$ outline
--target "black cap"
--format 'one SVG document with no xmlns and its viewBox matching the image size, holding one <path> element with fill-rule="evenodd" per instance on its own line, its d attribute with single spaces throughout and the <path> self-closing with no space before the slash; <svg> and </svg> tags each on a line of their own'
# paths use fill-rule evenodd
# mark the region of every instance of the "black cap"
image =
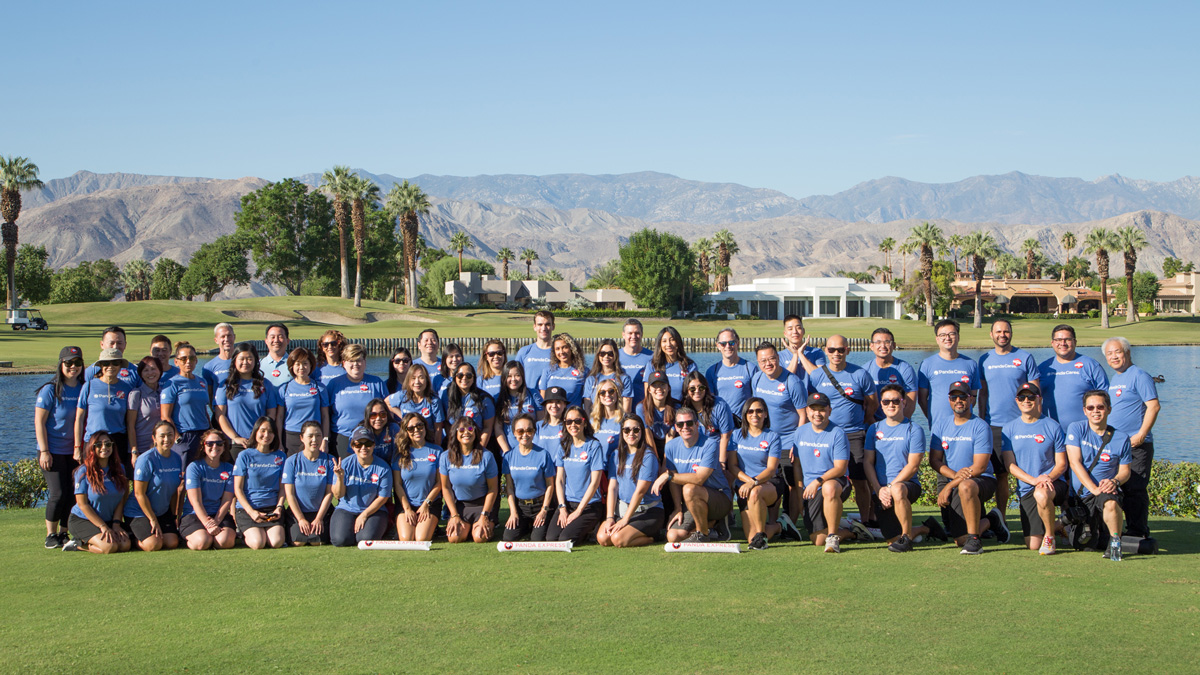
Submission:
<svg viewBox="0 0 1200 675">
<path fill-rule="evenodd" d="M 1041 394 L 1040 388 L 1036 384 L 1029 382 L 1025 382 L 1017 389 L 1017 395 L 1024 393 L 1029 393 L 1039 397 Z"/>
<path fill-rule="evenodd" d="M 831 405 L 830 400 L 824 393 L 817 392 L 810 395 L 807 402 L 809 406 L 826 407 L 827 409 Z"/>
<path fill-rule="evenodd" d="M 69 361 L 77 358 L 82 360 L 83 356 L 82 350 L 79 347 L 71 346 L 61 348 L 59 356 L 59 362 L 61 363 Z"/>
<path fill-rule="evenodd" d="M 664 372 L 660 371 L 653 371 L 647 381 L 647 385 L 652 385 L 661 383 L 665 384 L 669 384 L 669 380 Z"/>
<path fill-rule="evenodd" d="M 957 392 L 966 394 L 969 396 L 971 394 L 971 390 L 968 384 L 964 382 L 959 381 L 950 384 L 948 393 L 953 393 Z"/>
<path fill-rule="evenodd" d="M 565 390 L 562 387 L 555 386 L 548 388 L 543 401 L 544 403 L 554 401 L 567 402 L 568 400 Z"/>
<path fill-rule="evenodd" d="M 375 436 L 363 426 L 360 426 L 355 428 L 350 440 L 351 444 L 361 441 L 367 441 L 374 445 L 375 443 Z"/>
</svg>

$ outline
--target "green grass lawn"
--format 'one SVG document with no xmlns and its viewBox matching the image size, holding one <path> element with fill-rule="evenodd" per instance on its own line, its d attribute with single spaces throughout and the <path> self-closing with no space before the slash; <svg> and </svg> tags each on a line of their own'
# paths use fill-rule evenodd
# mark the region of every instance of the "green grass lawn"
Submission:
<svg viewBox="0 0 1200 675">
<path fill-rule="evenodd" d="M 269 313 L 287 317 L 292 338 L 315 338 L 332 326 L 304 319 L 297 311 L 335 314 L 352 319 L 365 319 L 369 313 L 407 314 L 420 320 L 388 320 L 352 325 L 333 326 L 354 338 L 414 337 L 425 327 L 435 327 L 443 337 L 479 337 L 532 338 L 532 316 L 492 310 L 414 310 L 384 302 L 363 301 L 361 308 L 354 308 L 351 301 L 338 298 L 293 296 L 254 298 L 206 303 L 175 301 L 119 302 L 45 306 L 42 311 L 50 326 L 50 331 L 5 332 L 0 340 L 0 360 L 13 361 L 16 368 L 53 367 L 61 347 L 70 344 L 81 346 L 90 360 L 96 354 L 102 329 L 115 323 L 126 328 L 131 346 L 139 353 L 148 352 L 150 338 L 162 332 L 173 340 L 186 339 L 203 349 L 212 347 L 212 326 L 226 320 L 236 325 L 239 339 L 260 339 L 270 320 L 236 318 L 225 313 L 252 312 Z M 1169 344 L 1200 344 L 1200 318 L 1180 317 L 1147 318 L 1140 323 L 1126 326 L 1122 317 L 1112 317 L 1112 328 L 1104 332 L 1097 319 L 1073 320 L 1082 346 L 1098 345 L 1111 335 L 1122 335 L 1136 345 Z M 935 349 L 932 330 L 919 321 L 867 319 L 810 319 L 805 323 L 811 335 L 824 336 L 838 333 L 866 339 L 877 326 L 889 326 L 902 347 Z M 561 319 L 556 328 L 580 337 L 619 337 L 623 320 Z M 656 319 L 643 322 L 650 337 L 670 322 L 686 337 L 714 337 L 724 323 Z M 1019 320 L 1015 325 L 1017 345 L 1046 347 L 1055 320 Z M 745 337 L 771 337 L 783 335 L 780 321 L 741 321 L 734 324 Z M 968 322 L 961 333 L 963 348 L 990 348 L 989 326 L 974 330 Z"/>
<path fill-rule="evenodd" d="M 1106 672 L 1195 671 L 1200 623 L 1200 521 L 1153 519 L 1162 554 L 1111 563 L 1096 553 L 1065 552 L 1051 557 L 988 542 L 982 556 L 961 556 L 953 545 L 919 546 L 912 554 L 890 554 L 881 544 L 847 545 L 840 556 L 789 543 L 742 554 L 666 554 L 658 547 L 630 551 L 584 546 L 571 553 L 497 553 L 494 545 L 436 543 L 429 553 L 373 552 L 333 548 L 140 553 L 105 556 L 44 550 L 41 510 L 0 511 L 0 566 L 5 572 L 0 631 L 6 670 L 138 671 L 505 672 L 787 672 L 936 671 L 1065 672 L 1096 669 Z"/>
</svg>

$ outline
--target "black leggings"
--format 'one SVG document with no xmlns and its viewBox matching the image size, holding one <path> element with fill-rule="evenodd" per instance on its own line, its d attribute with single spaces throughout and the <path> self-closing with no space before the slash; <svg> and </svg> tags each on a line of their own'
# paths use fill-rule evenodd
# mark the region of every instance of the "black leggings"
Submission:
<svg viewBox="0 0 1200 675">
<path fill-rule="evenodd" d="M 387 526 L 387 512 L 382 508 L 368 516 L 364 528 L 358 532 L 354 532 L 355 521 L 360 514 L 341 509 L 335 509 L 330 520 L 329 531 L 330 541 L 336 547 L 355 546 L 361 541 L 373 540 L 381 538 Z"/>
<path fill-rule="evenodd" d="M 75 503 L 74 492 L 73 474 L 78 465 L 71 454 L 52 454 L 52 467 L 48 470 L 43 470 L 44 477 L 48 488 L 45 512 L 45 520 L 51 522 L 58 522 L 63 532 L 67 529 L 70 510 Z"/>
</svg>

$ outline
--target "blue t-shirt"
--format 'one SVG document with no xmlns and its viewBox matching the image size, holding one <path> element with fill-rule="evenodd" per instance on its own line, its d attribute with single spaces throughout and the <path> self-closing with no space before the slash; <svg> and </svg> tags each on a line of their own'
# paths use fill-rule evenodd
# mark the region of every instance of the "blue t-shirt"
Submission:
<svg viewBox="0 0 1200 675">
<path fill-rule="evenodd" d="M 1085 470 L 1095 461 L 1095 465 L 1089 473 L 1096 484 L 1105 479 L 1113 479 L 1117 474 L 1121 465 L 1131 464 L 1131 448 L 1129 436 L 1117 429 L 1106 447 L 1100 451 L 1103 441 L 1101 436 L 1092 431 L 1087 421 L 1079 421 L 1071 424 L 1066 431 L 1066 445 L 1080 447 L 1082 463 Z M 1072 484 L 1077 494 L 1083 497 L 1091 496 L 1090 491 L 1084 489 L 1077 475 L 1072 471 Z"/>
<path fill-rule="evenodd" d="M 621 424 L 621 417 L 615 418 L 603 418 L 598 428 L 594 428 L 594 436 L 600 443 L 606 453 L 616 448 L 619 441 Z"/>
<path fill-rule="evenodd" d="M 218 356 L 213 358 L 204 364 L 201 369 L 201 374 L 214 390 L 224 388 L 228 379 L 231 365 L 233 359 L 224 359 Z"/>
<path fill-rule="evenodd" d="M 356 514 L 362 513 L 379 497 L 388 498 L 392 491 L 392 474 L 389 465 L 375 456 L 368 466 L 363 467 L 356 455 L 351 455 L 340 460 L 345 480 L 345 493 L 334 508 Z"/>
<path fill-rule="evenodd" d="M 314 421 L 318 423 L 322 422 L 322 408 L 329 408 L 329 397 L 327 389 L 319 381 L 311 380 L 309 384 L 301 384 L 292 379 L 279 386 L 277 393 L 278 403 L 285 408 L 284 421 L 284 429 L 289 432 L 296 433 L 300 432 L 304 423 L 310 421 Z"/>
<path fill-rule="evenodd" d="M 488 378 L 478 377 L 478 384 L 479 388 L 487 393 L 494 399 L 498 397 L 504 385 L 503 379 L 503 375 L 498 375 Z"/>
<path fill-rule="evenodd" d="M 445 422 L 445 417 L 441 402 L 436 398 L 431 398 L 418 402 L 411 400 L 408 392 L 398 392 L 388 396 L 386 400 L 390 406 L 401 410 L 402 416 L 412 413 L 420 415 L 426 422 L 431 434 L 435 425 Z"/>
<path fill-rule="evenodd" d="M 76 404 L 78 410 L 87 410 L 87 419 L 85 429 L 84 442 L 90 440 L 93 434 L 98 431 L 123 434 L 127 431 L 126 416 L 129 393 L 133 390 L 130 385 L 122 381 L 109 385 L 98 378 L 84 383 L 80 388 L 79 397 Z"/>
<path fill-rule="evenodd" d="M 641 402 L 644 397 L 644 383 L 643 374 L 646 367 L 650 362 L 654 354 L 650 349 L 643 348 L 640 353 L 633 355 L 628 354 L 623 347 L 617 351 L 618 360 L 622 368 L 631 379 L 630 383 L 633 394 L 633 404 Z"/>
<path fill-rule="evenodd" d="M 400 428 L 398 424 L 390 422 L 385 428 L 377 433 L 372 432 L 375 444 L 373 450 L 373 455 L 382 461 L 387 465 L 390 465 L 395 454 L 397 442 L 396 440 L 397 436 L 400 432 Z"/>
<path fill-rule="evenodd" d="M 55 397 L 53 385 L 46 385 L 38 391 L 34 407 L 48 411 L 45 427 L 47 439 L 47 448 L 52 454 L 71 455 L 74 450 L 74 424 L 82 385 L 63 386 L 61 399 Z"/>
<path fill-rule="evenodd" d="M 765 471 L 770 458 L 780 459 L 782 450 L 782 444 L 777 433 L 768 429 L 756 436 L 745 434 L 739 429 L 735 429 L 732 434 L 729 448 L 736 451 L 738 470 L 754 478 Z M 776 464 L 776 475 L 780 466 Z"/>
<path fill-rule="evenodd" d="M 633 476 L 634 452 L 630 452 L 626 459 L 624 471 L 618 471 L 619 463 L 618 454 L 615 449 L 608 453 L 606 469 L 610 479 L 617 481 L 618 491 L 618 499 L 633 508 L 644 505 L 648 508 L 662 507 L 661 495 L 653 495 L 648 487 L 639 503 L 630 503 L 636 490 L 638 481 L 646 481 L 653 483 L 657 478 L 659 471 L 659 464 L 655 453 L 649 449 L 644 452 L 641 466 L 636 476 Z"/>
<path fill-rule="evenodd" d="M 719 437 L 700 434 L 695 445 L 688 448 L 681 437 L 673 438 L 666 442 L 664 450 L 664 462 L 667 469 L 678 474 L 696 473 L 698 468 L 712 468 L 712 473 L 704 483 L 704 487 L 720 491 L 729 496 L 733 495 L 727 483 L 724 470 L 719 460 Z"/>
<path fill-rule="evenodd" d="M 160 404 L 173 404 L 172 414 L 173 420 L 180 432 L 208 430 L 210 424 L 208 408 L 211 399 L 208 383 L 202 376 L 196 375 L 189 379 L 178 374 L 161 386 Z"/>
<path fill-rule="evenodd" d="M 833 424 L 828 424 L 824 430 L 819 432 L 814 429 L 811 422 L 796 428 L 793 438 L 796 456 L 802 467 L 804 484 L 808 485 L 815 480 L 821 479 L 823 475 L 834 467 L 834 461 L 849 460 L 851 456 L 846 431 Z"/>
<path fill-rule="evenodd" d="M 78 495 L 83 494 L 87 496 L 87 501 L 103 521 L 111 522 L 117 519 L 116 509 L 125 493 L 117 489 L 110 476 L 109 472 L 115 463 L 110 460 L 109 471 L 105 471 L 103 484 L 104 494 L 100 494 L 96 492 L 86 478 L 86 467 L 80 466 L 74 471 L 74 494 Z M 77 502 L 71 509 L 71 513 L 80 518 L 87 518 Z"/>
<path fill-rule="evenodd" d="M 807 408 L 807 376 L 797 375 L 781 369 L 776 379 L 769 378 L 765 372 L 760 371 L 755 374 L 752 380 L 752 396 L 762 397 L 767 406 L 770 419 L 770 428 L 779 433 L 781 438 L 788 438 L 799 423 L 799 416 L 797 410 Z"/>
<path fill-rule="evenodd" d="M 1028 424 L 1019 417 L 1005 424 L 1002 429 L 1002 452 L 1012 452 L 1017 466 L 1034 478 L 1044 474 L 1049 474 L 1055 467 L 1055 455 L 1065 453 L 1065 437 L 1060 426 L 1054 420 L 1044 417 Z M 1034 490 L 1035 486 L 1017 480 L 1017 494 L 1023 496 Z"/>
<path fill-rule="evenodd" d="M 520 403 L 511 399 L 507 405 L 508 409 L 508 419 L 512 420 L 522 414 L 528 413 L 535 418 L 535 425 L 537 413 L 542 409 L 542 400 L 536 389 L 527 389 L 525 397 Z M 503 424 L 501 431 L 507 440 L 510 449 L 517 447 L 518 443 L 513 431 L 511 421 Z M 496 413 L 502 412 L 498 408 Z M 497 409 L 500 403 L 497 402 Z"/>
<path fill-rule="evenodd" d="M 553 354 L 551 348 L 539 348 L 536 343 L 531 343 L 521 348 L 514 359 L 523 365 L 527 385 L 536 388 L 544 372 L 550 368 Z"/>
<path fill-rule="evenodd" d="M 118 379 L 135 389 L 139 387 L 143 384 L 135 364 L 131 363 L 118 371 Z M 94 363 L 88 366 L 84 373 L 83 380 L 85 382 L 98 378 L 100 374 L 100 369 L 98 365 Z"/>
<path fill-rule="evenodd" d="M 907 464 L 912 455 L 924 455 L 926 446 L 924 430 L 909 419 L 895 426 L 889 426 L 886 421 L 877 422 L 869 427 L 865 435 L 864 444 L 864 451 L 875 451 L 874 463 L 877 479 L 881 486 L 886 485 L 894 481 Z M 914 475 L 910 480 L 917 480 L 918 476 Z"/>
<path fill-rule="evenodd" d="M 218 467 L 214 469 L 208 465 L 206 461 L 201 460 L 190 463 L 185 471 L 185 490 L 200 488 L 201 492 L 201 500 L 207 515 L 211 517 L 215 517 L 220 508 L 225 493 L 233 494 L 233 465 L 225 462 L 220 462 Z M 185 516 L 194 514 L 195 510 L 188 495 L 184 495 L 183 500 L 184 504 L 181 515 Z"/>
<path fill-rule="evenodd" d="M 685 380 L 690 373 L 697 370 L 696 362 L 690 362 L 686 370 L 679 362 L 667 363 L 660 371 L 667 377 L 671 393 L 671 397 L 678 401 L 683 400 L 684 386 Z M 649 362 L 642 371 L 643 382 L 650 382 L 652 372 L 657 372 Z"/>
<path fill-rule="evenodd" d="M 972 391 L 978 391 L 981 386 L 979 363 L 961 354 L 952 360 L 943 359 L 939 354 L 933 354 L 925 359 L 920 365 L 918 373 L 918 388 L 928 390 L 929 420 L 931 427 L 943 419 L 952 419 L 954 414 L 948 399 L 950 385 L 956 382 L 966 383 Z"/>
<path fill-rule="evenodd" d="M 474 421 L 476 426 L 482 428 L 487 420 L 495 417 L 495 406 L 494 399 L 486 394 L 482 395 L 478 401 L 469 394 L 461 396 L 461 413 L 457 415 L 450 412 L 449 391 L 447 391 L 442 398 L 442 405 L 446 413 L 446 420 L 449 425 L 457 422 L 460 416 L 464 416 Z"/>
<path fill-rule="evenodd" d="M 147 495 L 156 516 L 164 514 L 170 506 L 171 500 L 175 495 L 183 479 L 183 458 L 171 451 L 164 458 L 156 449 L 140 454 L 134 466 L 133 480 L 147 482 Z M 131 494 L 124 507 L 124 517 L 128 519 L 146 517 L 136 497 L 135 491 L 131 490 Z"/>
<path fill-rule="evenodd" d="M 654 409 L 651 414 L 652 418 L 652 423 L 647 426 L 653 436 L 658 439 L 664 439 L 671 429 L 665 422 L 665 414 L 663 410 Z M 635 411 L 635 415 L 645 423 L 645 401 L 636 405 Z"/>
<path fill-rule="evenodd" d="M 374 398 L 386 399 L 388 395 L 383 381 L 375 375 L 365 374 L 360 382 L 352 382 L 347 375 L 338 376 L 327 384 L 333 426 L 337 433 L 349 437 L 356 427 L 362 424 L 367 404 Z"/>
<path fill-rule="evenodd" d="M 1131 437 L 1140 430 L 1146 411 L 1146 402 L 1158 399 L 1155 383 L 1150 375 L 1137 366 L 1132 364 L 1122 373 L 1114 373 L 1108 387 L 1112 404 L 1112 409 L 1107 423 Z M 1153 441 L 1153 433 L 1147 433 L 1144 442 L 1149 443 Z"/>
<path fill-rule="evenodd" d="M 270 410 L 278 407 L 278 393 L 268 382 L 264 381 L 262 393 L 256 398 L 253 392 L 253 380 L 241 380 L 236 395 L 230 399 L 227 395 L 227 389 L 224 384 L 216 391 L 215 402 L 216 406 L 226 406 L 226 415 L 235 432 L 244 438 L 249 438 L 255 422 L 261 417 L 267 415 Z"/>
<path fill-rule="evenodd" d="M 499 469 L 491 452 L 483 450 L 481 454 L 483 458 L 477 463 L 473 463 L 469 454 L 464 457 L 461 466 L 455 467 L 450 462 L 448 452 L 443 452 L 439 458 L 439 474 L 448 477 L 453 494 L 457 502 L 479 499 L 487 495 L 488 489 L 487 480 L 498 476 Z M 444 499 L 449 499 L 451 495 L 444 495 Z"/>
<path fill-rule="evenodd" d="M 327 387 L 333 380 L 346 374 L 345 368 L 340 365 L 334 365 L 326 364 L 317 367 L 316 371 L 310 375 L 311 379 L 319 382 Z"/>
<path fill-rule="evenodd" d="M 511 476 L 516 499 L 526 500 L 542 497 L 555 478 L 556 468 L 554 460 L 549 452 L 535 445 L 527 455 L 523 455 L 516 447 L 503 455 L 501 466 L 501 473 Z"/>
<path fill-rule="evenodd" d="M 269 353 L 263 356 L 260 362 L 260 367 L 265 379 L 271 383 L 276 389 L 293 379 L 293 377 L 287 366 L 287 353 L 277 361 L 271 358 Z"/>
<path fill-rule="evenodd" d="M 815 366 L 827 365 L 828 361 L 826 356 L 822 349 L 810 346 L 803 348 L 803 355 Z M 787 370 L 793 360 L 792 352 L 788 348 L 784 348 L 777 351 L 780 361 L 780 365 Z M 795 375 L 802 375 L 806 370 L 801 366 L 797 366 Z"/>
<path fill-rule="evenodd" d="M 235 461 L 234 476 L 244 478 L 243 492 L 255 510 L 273 510 L 278 502 L 282 474 L 286 456 L 282 450 L 264 453 L 250 447 L 239 454 Z M 245 508 L 238 500 L 237 509 Z"/>
<path fill-rule="evenodd" d="M 1038 380 L 1039 373 L 1036 361 L 1030 353 L 1022 349 L 1015 349 L 1004 355 L 997 354 L 994 349 L 983 354 L 979 360 L 980 369 L 988 391 L 987 405 L 982 416 L 991 426 L 1002 427 L 1011 420 L 1020 418 L 1021 414 L 1014 399 L 1018 389 L 1024 383 Z"/>
<path fill-rule="evenodd" d="M 1039 382 L 1043 398 L 1043 414 L 1056 420 L 1064 429 L 1068 429 L 1072 423 L 1086 420 L 1083 408 L 1083 396 L 1086 391 L 1095 389 L 1106 390 L 1108 386 L 1108 378 L 1102 366 L 1092 358 L 1077 353 L 1075 360 L 1065 363 L 1059 363 L 1056 356 L 1050 357 L 1039 366 Z"/>
<path fill-rule="evenodd" d="M 906 395 L 912 392 L 916 392 L 918 388 L 918 379 L 915 371 L 911 365 L 900 359 L 893 357 L 892 363 L 888 366 L 880 368 L 875 358 L 870 359 L 864 367 L 875 383 L 877 393 L 886 385 L 895 384 L 902 386 Z M 877 407 L 874 416 L 876 422 L 884 419 L 885 415 L 881 407 Z"/>
<path fill-rule="evenodd" d="M 840 394 L 821 367 L 808 374 L 808 392 L 813 393 L 818 392 L 826 395 L 831 403 L 830 422 L 840 427 L 846 432 L 863 431 L 869 421 L 865 419 L 865 398 L 875 394 L 875 381 L 865 369 L 847 362 L 845 370 L 838 372 L 830 370 L 840 386 Z M 855 400 L 864 401 L 864 405 L 860 405 L 848 400 L 846 396 Z"/>
<path fill-rule="evenodd" d="M 399 486 L 413 508 L 419 508 L 426 500 L 429 493 L 435 488 L 438 478 L 438 471 L 439 459 L 443 452 L 441 448 L 432 444 L 427 444 L 420 448 L 413 448 L 411 465 L 407 468 L 401 467 L 398 456 L 393 457 L 392 471 L 400 473 L 400 482 Z"/>
<path fill-rule="evenodd" d="M 430 377 L 439 376 L 442 363 L 442 358 L 437 358 L 435 362 L 431 364 L 424 361 L 424 359 L 419 355 L 414 358 L 414 365 L 420 365 L 426 369 L 427 373 Z"/>
<path fill-rule="evenodd" d="M 732 432 L 735 427 L 732 413 L 727 405 L 722 401 L 716 400 L 710 415 L 707 415 L 708 419 L 702 421 L 701 426 L 703 433 L 710 435 L 721 435 Z M 697 412 L 697 419 L 701 417 Z"/>
<path fill-rule="evenodd" d="M 990 426 L 979 417 L 973 416 L 963 425 L 956 425 L 952 415 L 935 423 L 931 431 L 929 447 L 931 451 L 940 450 L 944 452 L 945 464 L 955 472 L 973 465 L 975 456 L 980 455 L 992 456 L 992 434 Z M 981 475 L 994 477 L 990 460 Z"/>
<path fill-rule="evenodd" d="M 629 374 L 619 375 L 615 373 L 609 374 L 600 374 L 586 377 L 584 384 L 583 398 L 598 402 L 594 391 L 599 383 L 608 380 L 613 380 L 617 384 L 618 398 L 633 398 L 634 394 L 633 387 L 633 379 Z M 618 399 L 617 403 L 621 403 Z"/>
<path fill-rule="evenodd" d="M 550 450 L 555 466 L 565 469 L 565 496 L 567 502 L 578 503 L 583 497 L 591 480 L 591 472 L 605 470 L 606 451 L 596 439 L 589 439 L 580 447 L 570 447 L 570 455 L 565 457 L 560 443 L 552 446 Z M 601 498 L 599 486 L 598 485 L 588 504 L 599 502 Z"/>
<path fill-rule="evenodd" d="M 542 372 L 538 385 L 539 391 L 545 391 L 554 386 L 562 387 L 566 393 L 568 406 L 575 405 L 582 405 L 584 395 L 586 372 L 583 368 L 564 368 L 552 366 Z"/>
<path fill-rule="evenodd" d="M 533 444 L 547 449 L 558 445 L 561 441 L 562 436 L 564 432 L 561 424 L 555 425 L 551 425 L 547 419 L 543 419 L 537 423 Z M 510 445 L 510 447 L 515 447 L 515 445 Z"/>
<path fill-rule="evenodd" d="M 737 365 L 727 367 L 722 361 L 718 361 L 708 369 L 705 376 L 709 386 L 718 400 L 724 402 L 736 416 L 740 414 L 745 402 L 751 397 L 751 386 L 753 375 L 759 371 L 756 364 L 739 357 Z"/>
<path fill-rule="evenodd" d="M 315 460 L 309 460 L 302 451 L 290 456 L 285 460 L 280 485 L 292 484 L 298 503 L 297 505 L 302 512 L 315 513 L 320 507 L 328 488 L 332 486 L 335 480 L 334 465 L 338 460 L 328 453 L 320 452 Z"/>
</svg>

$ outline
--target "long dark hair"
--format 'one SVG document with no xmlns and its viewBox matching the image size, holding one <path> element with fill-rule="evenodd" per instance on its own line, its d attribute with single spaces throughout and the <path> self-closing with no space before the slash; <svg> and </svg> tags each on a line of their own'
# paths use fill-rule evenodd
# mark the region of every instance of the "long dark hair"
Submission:
<svg viewBox="0 0 1200 675">
<path fill-rule="evenodd" d="M 457 343 L 448 343 L 443 350 L 439 366 L 439 374 L 446 379 L 452 379 L 454 374 L 449 372 L 446 362 L 446 357 L 452 353 L 456 352 L 463 357 L 463 363 L 466 364 L 465 354 L 461 348 Z"/>
<path fill-rule="evenodd" d="M 653 370 L 665 370 L 668 363 L 661 347 L 662 339 L 664 335 L 670 334 L 676 345 L 676 362 L 680 364 L 681 369 L 691 370 L 693 364 L 684 349 L 683 339 L 677 330 L 672 326 L 667 326 L 660 330 L 655 340 L 651 362 Z"/>
<path fill-rule="evenodd" d="M 413 359 L 408 349 L 403 347 L 395 349 L 388 361 L 388 376 L 386 380 L 386 386 L 389 394 L 395 393 L 402 384 L 397 377 L 395 366 L 392 362 L 397 355 L 403 355 L 410 360 L 409 368 L 411 369 Z"/>
<path fill-rule="evenodd" d="M 412 465 L 413 449 L 411 440 L 408 435 L 407 427 L 412 420 L 417 420 L 424 426 L 426 443 L 428 443 L 429 429 L 427 422 L 422 416 L 416 413 L 408 413 L 401 419 L 401 433 L 398 435 L 396 445 L 396 459 L 399 465 L 404 469 L 410 469 Z"/>
<path fill-rule="evenodd" d="M 706 428 L 714 427 L 713 410 L 716 403 L 716 398 L 704 375 L 697 370 L 693 370 L 685 379 L 682 406 L 687 407 L 695 412 L 699 423 Z M 697 382 L 705 387 L 705 395 L 697 408 L 696 402 L 692 399 L 687 391 L 688 387 L 693 382 Z"/>
<path fill-rule="evenodd" d="M 679 404 L 671 395 L 669 385 L 664 383 L 667 393 L 664 403 L 663 414 L 663 423 L 668 427 L 674 427 L 675 411 Z M 647 395 L 643 401 L 643 420 L 646 428 L 652 428 L 655 426 L 654 415 L 655 409 L 651 395 Z M 653 390 L 653 385 L 648 389 Z"/>
<path fill-rule="evenodd" d="M 525 378 L 525 373 L 522 362 L 517 361 L 508 361 L 503 368 L 501 376 L 501 388 L 496 405 L 497 409 L 496 413 L 503 424 L 509 425 L 516 421 L 511 416 L 511 407 L 515 404 L 518 410 L 523 411 L 527 401 L 532 401 L 532 396 Z M 522 379 L 521 388 L 516 395 L 511 393 L 507 384 L 508 374 L 514 370 L 519 371 Z"/>
<path fill-rule="evenodd" d="M 423 400 L 429 402 L 437 397 L 432 387 L 432 377 L 422 365 L 419 372 L 417 368 L 410 367 L 406 374 L 402 384 L 403 398 L 407 398 L 410 401 L 412 401 L 410 384 L 412 379 L 417 376 L 418 372 L 422 373 L 426 381 L 422 393 Z M 415 363 L 412 365 L 420 365 Z"/>
<path fill-rule="evenodd" d="M 113 439 L 105 432 L 97 431 L 89 440 L 84 450 L 83 466 L 85 467 L 85 474 L 90 486 L 97 494 L 107 494 L 104 485 L 104 476 L 95 453 L 95 449 L 102 437 L 110 441 Z M 115 450 L 109 457 L 107 468 L 108 477 L 113 481 L 114 485 L 120 492 L 124 492 L 128 485 L 128 480 L 124 473 L 122 465 L 118 459 Z"/>
<path fill-rule="evenodd" d="M 249 353 L 253 355 L 253 367 L 251 372 L 252 386 L 252 393 L 256 399 L 260 397 L 264 390 L 264 377 L 261 371 L 259 355 L 254 345 L 248 342 L 240 342 L 233 348 L 230 359 L 230 365 L 226 388 L 226 396 L 231 399 L 237 395 L 243 377 L 236 367 L 235 360 L 240 353 Z"/>
<path fill-rule="evenodd" d="M 35 394 L 39 393 L 44 388 L 48 386 L 52 387 L 53 395 L 56 400 L 61 401 L 66 379 L 63 373 L 63 367 L 66 362 L 60 362 L 54 374 L 49 381 L 42 384 L 35 392 Z M 82 385 L 84 379 L 83 374 L 83 368 L 77 378 L 77 386 Z"/>
<path fill-rule="evenodd" d="M 764 409 L 762 427 L 764 431 L 770 428 L 769 409 L 763 398 L 755 396 L 750 398 L 745 402 L 741 411 L 741 424 L 740 429 L 744 439 L 750 432 L 750 427 L 747 414 L 750 406 L 756 402 L 762 405 Z"/>
<path fill-rule="evenodd" d="M 458 439 L 457 433 L 458 429 L 469 425 L 475 428 L 475 437 L 471 454 L 471 465 L 477 465 L 482 461 L 484 449 L 480 443 L 478 437 L 480 428 L 471 418 L 461 417 L 453 424 L 446 450 L 449 463 L 456 467 L 462 466 L 464 457 L 461 444 Z"/>
<path fill-rule="evenodd" d="M 616 341 L 610 338 L 603 338 L 596 350 L 592 365 L 588 373 L 588 378 L 599 382 L 598 376 L 603 373 L 599 356 L 599 352 L 606 347 L 608 347 L 614 350 L 614 361 L 613 365 L 614 371 L 618 376 L 626 374 L 620 363 L 620 354 L 621 350 Z"/>
<path fill-rule="evenodd" d="M 274 420 L 264 415 L 258 418 L 252 427 L 250 441 L 256 450 L 258 445 L 257 437 L 259 429 L 266 424 L 272 433 L 272 439 L 267 449 L 272 452 L 279 449 L 280 445 L 280 435 L 277 431 Z"/>
<path fill-rule="evenodd" d="M 583 422 L 582 427 L 582 435 L 585 442 L 594 439 L 594 432 L 590 420 L 582 407 L 577 405 L 572 405 L 565 410 L 562 417 L 563 434 L 560 443 L 564 458 L 569 457 L 571 448 L 573 447 L 574 439 L 567 430 L 566 419 L 568 414 L 572 411 L 577 411 L 582 418 Z"/>
<path fill-rule="evenodd" d="M 448 402 L 446 414 L 448 418 L 457 418 L 461 416 L 464 408 L 463 393 L 457 382 L 457 373 L 464 368 L 468 368 L 473 376 L 471 387 L 467 393 L 476 407 L 482 411 L 484 407 L 484 397 L 489 395 L 478 387 L 478 377 L 473 366 L 465 361 L 455 370 L 454 379 L 448 387 Z"/>
<path fill-rule="evenodd" d="M 638 435 L 638 446 L 633 454 L 633 463 L 630 471 L 635 480 L 641 469 L 648 446 L 645 436 L 646 427 L 642 419 L 632 414 L 624 414 L 621 419 L 617 452 L 617 473 L 620 474 L 624 472 L 626 462 L 630 454 L 630 448 L 625 438 L 624 427 L 626 421 L 633 421 L 638 423 L 640 431 Z"/>
<path fill-rule="evenodd" d="M 390 411 L 384 399 L 376 397 L 370 400 L 364 408 L 363 419 L 361 425 L 374 435 L 376 432 L 374 428 L 371 424 L 371 409 L 377 405 L 383 406 L 385 414 L 387 413 L 384 429 L 386 431 L 391 423 L 391 416 Z"/>
</svg>

